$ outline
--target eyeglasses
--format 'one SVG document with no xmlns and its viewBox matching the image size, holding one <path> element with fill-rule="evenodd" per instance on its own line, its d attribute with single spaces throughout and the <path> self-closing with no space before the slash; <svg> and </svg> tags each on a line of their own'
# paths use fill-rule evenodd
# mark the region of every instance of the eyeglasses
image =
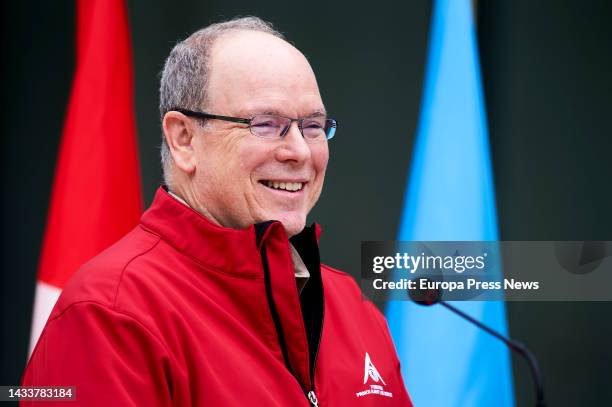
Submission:
<svg viewBox="0 0 612 407">
<path fill-rule="evenodd" d="M 334 137 L 337 127 L 337 120 L 320 116 L 315 116 L 307 118 L 295 119 L 276 115 L 266 114 L 256 115 L 250 118 L 241 118 L 217 115 L 178 108 L 170 109 L 179 112 L 187 116 L 203 119 L 212 119 L 238 123 L 247 124 L 252 134 L 263 139 L 273 140 L 281 138 L 286 135 L 292 123 L 297 122 L 300 131 L 305 141 L 312 143 L 330 139 Z"/>
</svg>

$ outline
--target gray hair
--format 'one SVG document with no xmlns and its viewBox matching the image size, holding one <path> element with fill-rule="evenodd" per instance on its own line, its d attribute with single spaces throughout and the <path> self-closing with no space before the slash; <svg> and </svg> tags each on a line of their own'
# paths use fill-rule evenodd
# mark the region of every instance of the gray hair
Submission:
<svg viewBox="0 0 612 407">
<path fill-rule="evenodd" d="M 254 16 L 247 16 L 213 24 L 197 31 L 184 40 L 176 44 L 166 60 L 161 74 L 160 89 L 160 101 L 159 106 L 161 118 L 169 111 L 178 107 L 191 110 L 203 110 L 207 101 L 207 85 L 209 74 L 209 62 L 210 52 L 215 40 L 228 32 L 241 30 L 265 32 L 285 40 L 284 35 L 274 29 L 272 24 Z M 162 133 L 161 160 L 165 184 L 170 185 L 170 166 L 172 162 L 172 157 L 167 143 Z"/>
</svg>

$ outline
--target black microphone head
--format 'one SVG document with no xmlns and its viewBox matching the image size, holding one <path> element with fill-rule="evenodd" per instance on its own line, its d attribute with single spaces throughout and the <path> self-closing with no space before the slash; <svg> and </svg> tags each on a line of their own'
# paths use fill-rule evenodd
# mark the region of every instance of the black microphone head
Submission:
<svg viewBox="0 0 612 407">
<path fill-rule="evenodd" d="M 411 280 L 416 282 L 416 289 L 407 289 L 410 299 L 416 303 L 420 305 L 426 306 L 430 306 L 438 303 L 441 299 L 442 294 L 440 288 L 430 288 L 428 282 L 432 281 L 432 279 L 422 277 Z M 420 288 L 422 284 L 424 284 L 427 288 L 424 289 Z M 424 279 L 424 283 L 420 282 Z"/>
<path fill-rule="evenodd" d="M 607 251 L 606 242 L 600 241 L 561 241 L 555 243 L 555 253 L 558 263 L 568 272 L 574 274 L 587 274 L 597 270 L 606 257 L 610 255 Z"/>
</svg>

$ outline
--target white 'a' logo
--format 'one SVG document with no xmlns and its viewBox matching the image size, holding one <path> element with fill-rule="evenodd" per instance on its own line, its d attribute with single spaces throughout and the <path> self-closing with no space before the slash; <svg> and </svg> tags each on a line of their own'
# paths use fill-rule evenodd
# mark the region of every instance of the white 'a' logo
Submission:
<svg viewBox="0 0 612 407">
<path fill-rule="evenodd" d="M 382 382 L 385 386 L 386 384 L 380 374 L 376 368 L 373 364 L 368 353 L 366 351 L 365 356 L 364 381 L 365 385 L 369 377 L 375 382 Z"/>
</svg>

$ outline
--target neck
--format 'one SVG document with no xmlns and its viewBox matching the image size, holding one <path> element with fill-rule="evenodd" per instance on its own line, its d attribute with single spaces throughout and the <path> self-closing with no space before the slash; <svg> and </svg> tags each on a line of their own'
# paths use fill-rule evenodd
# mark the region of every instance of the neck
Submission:
<svg viewBox="0 0 612 407">
<path fill-rule="evenodd" d="M 168 190 L 171 195 L 178 200 L 184 204 L 188 206 L 198 212 L 205 217 L 211 222 L 219 226 L 223 226 L 204 206 L 199 204 L 194 191 L 190 188 L 186 188 L 181 186 L 168 186 Z"/>
</svg>

